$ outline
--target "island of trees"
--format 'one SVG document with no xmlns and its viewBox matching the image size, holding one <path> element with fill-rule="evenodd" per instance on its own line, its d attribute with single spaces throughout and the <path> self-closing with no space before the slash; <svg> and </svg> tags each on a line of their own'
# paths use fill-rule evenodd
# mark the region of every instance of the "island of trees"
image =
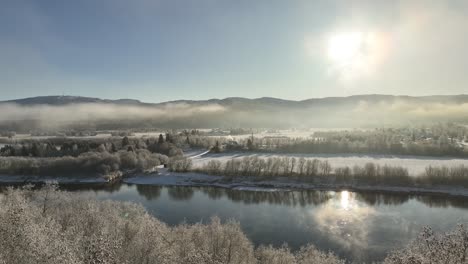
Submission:
<svg viewBox="0 0 468 264">
<path fill-rule="evenodd" d="M 157 166 L 167 164 L 170 157 L 183 156 L 183 150 L 174 144 L 170 134 L 165 136 L 161 135 L 157 138 L 148 138 L 144 140 L 140 138 L 118 137 L 90 139 L 62 138 L 28 139 L 12 144 L 6 145 L 0 149 L 0 174 L 17 175 L 60 175 L 64 176 L 90 173 L 106 175 L 118 172 L 140 172 L 154 170 Z"/>
</svg>

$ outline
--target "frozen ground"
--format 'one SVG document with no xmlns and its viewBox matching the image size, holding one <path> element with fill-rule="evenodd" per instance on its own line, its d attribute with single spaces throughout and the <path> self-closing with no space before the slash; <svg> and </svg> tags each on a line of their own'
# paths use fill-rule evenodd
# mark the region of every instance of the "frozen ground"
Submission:
<svg viewBox="0 0 468 264">
<path fill-rule="evenodd" d="M 456 158 L 434 157 L 412 156 L 385 155 L 333 154 L 272 154 L 244 152 L 236 152 L 234 153 L 208 154 L 193 158 L 193 164 L 195 168 L 202 166 L 211 160 L 218 160 L 222 162 L 225 162 L 231 159 L 241 159 L 246 156 L 257 156 L 263 158 L 274 157 L 281 157 L 285 156 L 298 158 L 303 157 L 307 159 L 316 159 L 329 161 L 332 167 L 349 166 L 359 165 L 362 166 L 369 162 L 381 165 L 400 166 L 406 167 L 411 175 L 417 175 L 423 172 L 427 166 L 440 166 L 444 165 L 449 167 L 453 166 L 462 165 L 468 166 L 468 160 Z"/>
<path fill-rule="evenodd" d="M 193 186 L 198 184 L 203 185 L 211 185 L 221 181 L 223 177 L 219 176 L 212 176 L 204 174 L 194 173 L 182 173 L 168 172 L 167 169 L 160 169 L 158 174 L 137 174 L 131 177 L 124 178 L 123 180 L 125 183 L 140 184 L 145 184 L 165 186 Z"/>
<path fill-rule="evenodd" d="M 167 133 L 164 131 L 152 131 L 148 132 L 136 132 L 134 133 L 134 137 L 140 138 L 145 137 L 159 137 L 160 133 L 161 134 L 165 135 Z"/>
</svg>

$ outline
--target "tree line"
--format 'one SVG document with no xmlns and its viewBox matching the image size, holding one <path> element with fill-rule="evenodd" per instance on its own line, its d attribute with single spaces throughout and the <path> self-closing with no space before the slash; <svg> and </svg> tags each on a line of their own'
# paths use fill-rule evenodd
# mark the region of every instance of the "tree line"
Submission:
<svg viewBox="0 0 468 264">
<path fill-rule="evenodd" d="M 279 177 L 293 177 L 318 184 L 353 185 L 385 185 L 406 187 L 427 186 L 439 186 L 443 185 L 468 187 L 468 167 L 461 165 L 452 167 L 442 166 L 428 166 L 421 175 L 409 175 L 408 169 L 401 166 L 397 166 L 381 165 L 370 162 L 363 165 L 332 167 L 327 160 L 310 159 L 290 157 L 276 157 L 260 158 L 256 156 L 247 156 L 241 159 L 233 159 L 223 162 L 216 160 L 210 160 L 200 168 L 192 169 L 195 171 L 215 175 L 219 175 L 231 177 L 242 176 L 260 177 L 264 178 Z"/>
<path fill-rule="evenodd" d="M 445 156 L 468 157 L 468 151 L 465 146 L 468 142 L 468 128 L 451 123 L 445 124 L 437 124 L 415 128 L 406 127 L 400 128 L 387 128 L 363 130 L 321 131 L 315 132 L 307 138 L 275 137 L 250 137 L 236 140 L 235 144 L 230 144 L 228 139 L 217 138 L 215 142 L 211 142 L 211 147 L 213 147 L 213 152 L 228 151 L 252 151 L 280 153 L 353 153 L 405 155 L 436 156 Z M 226 147 L 221 148 L 222 144 Z"/>
<path fill-rule="evenodd" d="M 89 173 L 106 174 L 125 171 L 137 172 L 151 170 L 157 166 L 169 163 L 169 157 L 179 157 L 183 155 L 183 151 L 173 143 L 171 135 L 161 135 L 157 138 L 149 138 L 145 139 L 125 137 L 121 138 L 85 139 L 58 138 L 39 140 L 25 140 L 17 144 L 4 146 L 0 150 L 0 173 L 10 175 L 49 175 L 68 174 L 78 175 Z"/>
<path fill-rule="evenodd" d="M 36 157 L 0 157 L 0 174 L 13 175 L 48 175 L 52 176 L 57 175 L 65 176 L 70 175 L 83 175 L 87 173 L 95 173 L 104 175 L 115 172 L 122 171 L 129 171 L 138 172 L 150 170 L 161 164 L 167 164 L 169 158 L 165 155 L 151 152 L 145 149 L 140 149 L 133 151 L 120 150 L 112 153 L 106 151 L 88 152 L 83 153 L 75 157 L 70 156 L 46 158 Z"/>
<path fill-rule="evenodd" d="M 355 153 L 378 154 L 407 155 L 434 156 L 445 156 L 468 157 L 468 151 L 463 144 L 468 144 L 468 128 L 452 123 L 436 124 L 419 127 L 383 128 L 364 130 L 316 131 L 307 138 L 278 137 L 272 136 L 238 138 L 234 139 L 228 136 L 209 136 L 196 130 L 189 131 L 185 130 L 178 133 L 174 131 L 169 133 L 174 144 L 179 147 L 202 148 L 211 148 L 214 153 L 225 151 L 247 151 L 277 153 Z"/>
<path fill-rule="evenodd" d="M 183 155 L 182 147 L 175 144 L 175 140 L 171 134 L 164 135 L 160 134 L 158 138 L 130 138 L 126 136 L 122 137 L 101 138 L 93 139 L 58 138 L 36 139 L 27 139 L 14 143 L 7 144 L 0 149 L 0 156 L 8 157 L 12 156 L 21 157 L 55 157 L 72 156 L 76 157 L 87 152 L 99 152 L 106 151 L 110 153 L 114 153 L 121 150 L 131 151 L 140 150 L 147 150 L 153 153 L 158 153 L 170 156 L 176 156 Z"/>
</svg>

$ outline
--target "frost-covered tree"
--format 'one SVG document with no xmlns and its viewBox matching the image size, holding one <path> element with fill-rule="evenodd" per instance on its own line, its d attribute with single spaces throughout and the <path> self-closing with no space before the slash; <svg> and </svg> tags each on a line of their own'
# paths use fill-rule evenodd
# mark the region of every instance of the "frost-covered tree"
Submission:
<svg viewBox="0 0 468 264">
<path fill-rule="evenodd" d="M 429 227 L 424 228 L 418 238 L 405 248 L 392 253 L 385 259 L 384 264 L 411 264 L 415 263 L 426 264 L 464 264 L 468 263 L 468 230 L 462 225 L 461 225 L 453 231 L 442 234 L 437 234 Z"/>
</svg>

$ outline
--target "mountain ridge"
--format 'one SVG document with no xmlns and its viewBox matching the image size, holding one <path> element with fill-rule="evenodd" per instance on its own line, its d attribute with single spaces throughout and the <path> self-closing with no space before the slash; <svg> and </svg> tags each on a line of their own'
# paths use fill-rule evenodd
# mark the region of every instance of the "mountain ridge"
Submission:
<svg viewBox="0 0 468 264">
<path fill-rule="evenodd" d="M 320 127 L 383 127 L 399 125 L 411 125 L 435 122 L 451 122 L 468 123 L 468 95 L 398 96 L 392 95 L 370 94 L 341 97 L 314 98 L 296 101 L 269 97 L 254 98 L 230 97 L 222 99 L 194 100 L 180 100 L 157 103 L 147 103 L 131 99 L 110 100 L 90 97 L 68 96 L 41 96 L 0 102 L 0 131 L 21 131 L 25 132 L 37 129 L 60 129 L 65 128 L 103 130 L 113 129 L 160 128 L 230 128 L 234 127 L 263 128 Z"/>
<path fill-rule="evenodd" d="M 101 103 L 123 105 L 135 105 L 158 106 L 172 104 L 192 104 L 197 105 L 201 104 L 216 103 L 223 105 L 230 105 L 244 103 L 282 104 L 280 105 L 293 104 L 302 105 L 312 103 L 338 102 L 366 100 L 391 100 L 420 101 L 431 101 L 435 100 L 442 101 L 449 101 L 468 102 L 468 94 L 450 95 L 436 95 L 418 96 L 398 95 L 376 94 L 362 94 L 360 95 L 355 95 L 339 97 L 333 97 L 311 98 L 300 100 L 294 100 L 271 97 L 250 98 L 240 97 L 229 97 L 220 99 L 216 98 L 201 100 L 186 100 L 186 99 L 167 101 L 157 103 L 147 102 L 143 102 L 139 100 L 126 98 L 118 99 L 104 99 L 95 97 L 75 96 L 55 96 L 57 95 L 31 97 L 0 101 L 0 104 L 13 103 L 21 105 L 61 105 L 85 103 Z"/>
</svg>

